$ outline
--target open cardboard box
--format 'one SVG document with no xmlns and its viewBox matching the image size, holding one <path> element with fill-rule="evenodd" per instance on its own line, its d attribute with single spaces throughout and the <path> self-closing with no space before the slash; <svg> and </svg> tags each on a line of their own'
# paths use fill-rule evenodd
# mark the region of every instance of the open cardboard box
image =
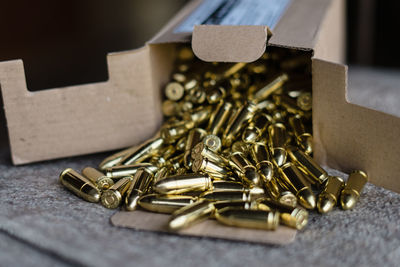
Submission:
<svg viewBox="0 0 400 267">
<path fill-rule="evenodd" d="M 397 135 L 400 131 L 400 118 L 349 103 L 346 98 L 347 82 L 347 68 L 343 63 L 345 44 L 345 6 L 343 0 L 293 0 L 274 29 L 270 30 L 265 26 L 221 26 L 203 25 L 195 27 L 193 33 L 172 33 L 174 29 L 201 4 L 201 0 L 190 1 L 156 36 L 140 49 L 107 55 L 110 80 L 105 82 L 60 88 L 36 92 L 29 92 L 26 85 L 23 62 L 19 60 L 0 63 L 0 81 L 7 120 L 13 164 L 22 164 L 51 159 L 117 149 L 140 143 L 155 133 L 162 121 L 161 106 L 161 88 L 169 79 L 173 65 L 176 43 L 191 42 L 194 53 L 204 61 L 243 62 L 255 61 L 263 54 L 267 45 L 313 51 L 312 66 L 314 156 L 321 164 L 347 172 L 354 169 L 360 169 L 367 172 L 372 183 L 400 193 L 400 183 L 396 178 L 400 170 L 400 143 Z M 135 223 L 126 218 L 116 224 L 135 228 Z M 293 241 L 295 230 L 285 238 L 281 243 Z M 264 242 L 280 243 L 274 238 Z M 152 220 L 143 215 L 142 220 L 147 222 Z"/>
</svg>

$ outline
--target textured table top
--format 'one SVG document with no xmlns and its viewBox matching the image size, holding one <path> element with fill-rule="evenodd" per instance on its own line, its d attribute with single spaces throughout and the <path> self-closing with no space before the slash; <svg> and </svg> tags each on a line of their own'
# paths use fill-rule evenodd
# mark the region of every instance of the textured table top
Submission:
<svg viewBox="0 0 400 267">
<path fill-rule="evenodd" d="M 344 211 L 337 209 L 323 216 L 311 212 L 309 223 L 305 230 L 298 233 L 295 242 L 285 246 L 264 245 L 207 238 L 187 237 L 152 232 L 138 231 L 111 226 L 109 219 L 116 211 L 103 208 L 100 204 L 93 204 L 81 200 L 63 188 L 58 181 L 58 174 L 67 167 L 79 170 L 86 166 L 96 166 L 108 154 L 100 154 L 57 160 L 17 167 L 11 165 L 8 146 L 4 141 L 0 153 L 0 266 L 61 266 L 65 265 L 84 266 L 168 266 L 173 264 L 177 266 L 280 266 L 284 265 L 295 266 L 313 265 L 334 266 L 366 265 L 373 266 L 380 264 L 387 266 L 397 266 L 400 261 L 400 195 L 368 183 L 358 204 L 352 211 Z M 374 107 L 386 112 L 399 115 L 400 85 L 400 72 L 351 68 L 349 99 L 358 104 Z M 335 170 L 329 170 L 330 174 L 346 177 Z"/>
</svg>

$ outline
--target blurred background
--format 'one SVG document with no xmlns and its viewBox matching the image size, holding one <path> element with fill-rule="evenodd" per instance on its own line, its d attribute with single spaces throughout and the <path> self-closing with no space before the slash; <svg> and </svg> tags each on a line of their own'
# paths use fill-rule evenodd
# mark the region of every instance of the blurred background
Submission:
<svg viewBox="0 0 400 267">
<path fill-rule="evenodd" d="M 124 0 L 112 1 L 102 0 L 68 1 L 60 0 L 56 1 L 40 0 L 32 1 L 24 0 L 2 0 L 0 19 L 1 40 L 0 45 L 0 61 L 23 58 L 28 89 L 34 91 L 63 86 L 104 81 L 108 79 L 107 73 L 106 54 L 110 52 L 132 49 L 142 46 L 149 39 L 188 1 L 184 0 Z M 351 64 L 396 68 L 400 68 L 400 51 L 397 47 L 398 19 L 399 1 L 357 0 L 347 1 L 348 45 L 347 62 Z M 4 113 L 0 111 L 0 122 L 4 122 Z M 5 136 L 5 126 L 1 128 L 1 136 Z"/>
</svg>

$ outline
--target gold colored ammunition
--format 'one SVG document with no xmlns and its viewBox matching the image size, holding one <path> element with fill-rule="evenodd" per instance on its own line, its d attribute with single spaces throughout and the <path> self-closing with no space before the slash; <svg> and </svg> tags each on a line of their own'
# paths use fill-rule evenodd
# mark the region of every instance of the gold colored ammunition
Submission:
<svg viewBox="0 0 400 267">
<path fill-rule="evenodd" d="M 242 141 L 236 141 L 236 142 L 232 144 L 231 151 L 231 153 L 239 152 L 243 153 L 247 158 L 249 148 L 249 144 L 246 143 Z"/>
<path fill-rule="evenodd" d="M 183 86 L 180 83 L 176 82 L 169 82 L 165 88 L 165 94 L 168 99 L 173 101 L 177 101 L 181 99 L 184 95 L 185 90 Z"/>
<path fill-rule="evenodd" d="M 204 103 L 207 97 L 207 95 L 205 89 L 199 87 L 195 87 L 189 91 L 189 100 L 194 103 L 196 104 L 200 104 Z"/>
<path fill-rule="evenodd" d="M 276 124 L 273 124 L 268 127 L 269 139 L 269 143 L 270 149 L 272 153 L 272 158 L 275 164 L 280 167 L 281 166 L 286 162 L 287 157 L 286 146 L 288 142 L 287 131 L 286 133 L 286 128 L 283 124 L 279 123 L 274 123 Z"/>
<path fill-rule="evenodd" d="M 138 204 L 137 203 L 138 199 L 149 190 L 151 184 L 154 177 L 153 173 L 145 168 L 140 168 L 136 173 L 133 179 L 133 181 L 130 185 L 127 192 L 125 200 L 125 207 L 128 211 L 132 211 L 135 210 Z"/>
<path fill-rule="evenodd" d="M 189 112 L 183 113 L 182 117 L 185 122 L 186 129 L 187 128 L 192 128 L 197 127 L 203 123 L 209 120 L 213 108 L 211 105 L 205 107 L 201 106 Z"/>
<path fill-rule="evenodd" d="M 307 209 L 314 209 L 316 205 L 316 200 L 314 195 L 310 188 L 309 184 L 304 176 L 298 169 L 296 166 L 289 162 L 284 165 L 279 169 L 281 176 L 280 176 L 283 183 L 286 187 L 296 195 L 300 204 Z"/>
<path fill-rule="evenodd" d="M 100 190 L 88 179 L 84 177 L 77 172 L 70 168 L 67 168 L 61 173 L 59 178 L 61 184 L 71 191 L 76 195 L 82 198 L 87 201 L 97 203 L 95 202 L 99 202 L 101 194 Z"/>
<path fill-rule="evenodd" d="M 273 176 L 274 172 L 274 167 L 271 161 L 269 153 L 267 147 L 264 143 L 259 142 L 251 145 L 251 148 L 250 153 L 254 162 L 256 163 L 256 167 L 264 182 L 265 183 L 266 183 L 270 182 Z"/>
<path fill-rule="evenodd" d="M 186 142 L 187 138 L 185 136 L 181 138 L 176 142 L 176 151 L 184 151 L 186 146 Z"/>
<path fill-rule="evenodd" d="M 304 111 L 310 111 L 312 108 L 312 97 L 310 92 L 302 92 L 297 98 L 297 103 L 298 107 Z"/>
<path fill-rule="evenodd" d="M 288 113 L 292 114 L 296 114 L 302 116 L 309 116 L 308 113 L 306 113 L 298 107 L 296 101 L 288 96 L 286 95 L 274 95 L 274 97 L 273 98 L 276 104 L 283 107 Z"/>
<path fill-rule="evenodd" d="M 239 134 L 241 130 L 254 114 L 256 110 L 256 106 L 254 103 L 250 102 L 244 105 L 238 110 L 237 110 L 235 114 L 228 124 L 228 125 L 225 132 L 224 133 L 222 141 L 223 141 L 223 145 L 227 147 L 231 146 L 231 145 L 235 139 Z"/>
<path fill-rule="evenodd" d="M 188 128 L 189 125 L 184 121 L 178 121 L 178 122 L 162 126 L 160 133 L 162 139 L 165 143 L 170 144 L 174 143 L 176 141 L 185 135 L 188 131 L 190 127 Z"/>
<path fill-rule="evenodd" d="M 138 203 L 141 208 L 154 212 L 161 213 L 171 213 L 196 201 L 196 198 L 190 196 L 174 195 L 165 195 L 149 194 L 143 196 L 139 198 Z"/>
<path fill-rule="evenodd" d="M 169 222 L 169 229 L 175 231 L 188 227 L 201 222 L 209 218 L 213 213 L 215 209 L 214 205 L 210 201 L 206 200 L 203 200 L 196 202 L 182 208 L 178 210 L 173 213 Z"/>
<path fill-rule="evenodd" d="M 241 227 L 259 229 L 270 230 L 274 230 L 278 227 L 279 223 L 279 219 L 280 213 L 276 211 L 268 211 L 248 209 L 244 209 L 232 208 L 228 207 L 217 211 L 215 216 L 219 223 L 225 224 L 230 226 Z"/>
<path fill-rule="evenodd" d="M 353 208 L 357 202 L 360 196 L 362 190 L 365 185 L 368 181 L 368 178 L 366 173 L 362 171 L 358 170 L 351 172 L 344 188 L 341 193 L 340 199 L 341 207 L 345 210 L 347 210 Z"/>
<path fill-rule="evenodd" d="M 232 169 L 236 170 L 237 175 L 244 180 L 244 181 L 252 186 L 255 186 L 262 187 L 263 185 L 261 178 L 257 171 L 256 167 L 252 165 L 252 163 L 240 152 L 235 152 L 231 154 L 229 161 L 229 165 L 230 165 Z"/>
<path fill-rule="evenodd" d="M 244 130 L 242 135 L 242 139 L 244 142 L 251 143 L 255 142 L 260 140 L 268 126 L 272 123 L 272 117 L 264 113 L 258 113 L 250 123 Z"/>
<path fill-rule="evenodd" d="M 217 153 L 211 150 L 203 143 L 198 143 L 197 145 L 192 148 L 191 158 L 195 159 L 200 158 L 205 158 L 211 161 L 221 165 L 224 166 L 228 165 L 229 161 L 225 158 Z"/>
<path fill-rule="evenodd" d="M 216 211 L 225 208 L 229 207 L 233 208 L 248 209 L 260 209 L 258 204 L 259 203 L 255 201 L 249 202 L 240 200 L 238 201 L 221 201 L 213 202 L 214 208 L 215 206 Z"/>
<path fill-rule="evenodd" d="M 204 191 L 212 188 L 212 182 L 210 177 L 206 174 L 200 174 L 195 173 L 191 174 L 186 174 L 170 176 L 163 179 L 154 184 L 153 188 L 155 192 L 162 194 L 179 194 L 190 191 Z"/>
<path fill-rule="evenodd" d="M 137 146 L 132 146 L 134 147 L 130 147 L 112 155 L 103 160 L 99 165 L 99 169 L 101 170 L 105 170 L 107 168 L 113 167 L 119 164 L 124 157 L 125 156 L 137 150 Z"/>
<path fill-rule="evenodd" d="M 269 100 L 266 100 L 262 101 L 258 103 L 257 104 L 257 109 L 260 110 L 264 110 L 264 109 L 268 112 L 270 113 L 274 111 L 277 107 L 273 101 Z"/>
<path fill-rule="evenodd" d="M 260 201 L 259 200 L 258 205 L 264 205 L 272 210 L 280 211 L 280 220 L 284 225 L 300 230 L 304 228 L 307 224 L 308 220 L 308 213 L 305 209 L 301 208 L 294 207 L 290 205 L 284 204 L 278 201 L 271 199 L 264 199 Z"/>
<path fill-rule="evenodd" d="M 154 172 L 156 172 L 158 168 L 152 164 L 150 163 L 137 163 L 139 164 L 129 165 L 121 165 L 110 168 L 105 169 L 105 175 L 113 179 L 123 178 L 124 177 L 131 176 L 133 177 L 136 173 L 139 168 L 144 167 Z"/>
<path fill-rule="evenodd" d="M 230 175 L 232 174 L 225 166 L 218 163 L 213 162 L 204 157 L 199 157 L 195 159 L 194 160 L 192 166 L 192 171 L 196 173 L 197 172 L 204 172 L 208 174 L 212 177 L 216 179 L 230 179 Z"/>
<path fill-rule="evenodd" d="M 160 181 L 165 178 L 169 176 L 170 172 L 170 168 L 166 166 L 165 166 L 163 167 L 162 167 L 156 171 L 154 177 L 153 184 L 155 184 L 159 181 Z"/>
<path fill-rule="evenodd" d="M 323 214 L 329 212 L 333 209 L 334 206 L 336 206 L 339 196 L 344 186 L 344 181 L 339 177 L 334 176 L 330 176 L 327 180 L 324 190 L 320 194 L 318 198 L 317 204 L 317 208 L 319 212 Z"/>
<path fill-rule="evenodd" d="M 209 104 L 215 104 L 219 102 L 225 98 L 226 94 L 226 90 L 221 86 L 218 86 L 214 87 L 210 90 L 207 91 L 207 100 Z"/>
<path fill-rule="evenodd" d="M 264 100 L 265 100 L 274 93 L 275 93 L 282 88 L 282 87 L 288 79 L 289 79 L 287 74 L 281 74 L 274 79 L 266 85 L 255 92 L 253 93 L 255 94 L 250 95 L 250 99 L 254 101 L 255 103 L 259 103 Z"/>
<path fill-rule="evenodd" d="M 114 181 L 109 177 L 105 175 L 101 172 L 94 168 L 90 167 L 87 167 L 82 170 L 82 175 L 89 179 L 93 183 L 100 189 L 103 190 L 107 189 L 113 185 L 114 183 Z"/>
<path fill-rule="evenodd" d="M 213 181 L 212 183 L 212 187 L 210 188 L 209 189 L 217 191 L 244 191 L 248 190 L 248 189 L 244 187 L 242 183 L 231 181 Z"/>
<path fill-rule="evenodd" d="M 228 102 L 225 102 L 221 101 L 218 105 L 214 112 L 212 114 L 210 118 L 208 127 L 207 128 L 208 132 L 209 132 L 214 135 L 218 135 L 223 128 L 227 122 L 231 114 L 233 107 L 232 103 Z"/>
<path fill-rule="evenodd" d="M 120 165 L 131 165 L 133 164 L 142 162 L 147 158 L 153 155 L 157 152 L 157 150 L 161 148 L 164 143 L 164 142 L 163 138 L 157 138 L 147 142 L 140 146 L 135 150 L 125 155 L 121 160 L 119 164 Z"/>
<path fill-rule="evenodd" d="M 101 197 L 101 204 L 105 207 L 110 209 L 114 209 L 118 207 L 121 203 L 123 198 L 129 187 L 132 182 L 132 178 L 130 177 L 124 177 L 117 182 L 111 187 L 108 190 L 104 191 Z"/>
<path fill-rule="evenodd" d="M 281 192 L 278 198 L 278 200 L 280 203 L 288 205 L 292 207 L 296 207 L 297 205 L 297 198 L 292 192 L 288 191 L 285 191 Z"/>
<path fill-rule="evenodd" d="M 205 135 L 207 134 L 206 131 L 200 128 L 195 128 L 191 130 L 190 130 L 188 134 L 185 146 L 184 159 L 184 164 L 186 168 L 190 168 L 192 166 L 192 162 L 191 151 L 194 146 L 201 142 Z"/>
<path fill-rule="evenodd" d="M 239 191 L 227 190 L 223 190 L 209 191 L 205 192 L 200 195 L 200 198 L 207 199 L 213 201 L 246 201 L 250 202 L 256 200 L 260 198 L 265 198 L 265 194 L 263 189 L 262 188 L 254 187 L 255 188 L 241 190 Z"/>
<path fill-rule="evenodd" d="M 203 142 L 207 147 L 210 150 L 214 152 L 216 152 L 220 151 L 222 146 L 222 142 L 220 138 L 218 136 L 210 134 L 204 137 Z"/>
<path fill-rule="evenodd" d="M 313 158 L 306 154 L 302 151 L 294 147 L 290 147 L 288 150 L 289 155 L 294 162 L 300 166 L 301 166 L 301 170 L 305 172 L 313 181 L 319 185 L 321 185 L 326 182 L 327 178 L 328 180 L 328 175 L 326 171 L 315 162 Z"/>
<path fill-rule="evenodd" d="M 297 143 L 306 154 L 310 155 L 313 151 L 313 139 L 311 134 L 306 132 L 304 125 L 302 121 L 302 117 L 300 115 L 296 115 L 289 118 L 289 123 L 291 127 L 296 138 Z"/>
<path fill-rule="evenodd" d="M 162 112 L 164 116 L 169 117 L 177 115 L 179 111 L 179 104 L 176 102 L 168 99 L 164 101 L 163 100 L 162 107 Z"/>
</svg>

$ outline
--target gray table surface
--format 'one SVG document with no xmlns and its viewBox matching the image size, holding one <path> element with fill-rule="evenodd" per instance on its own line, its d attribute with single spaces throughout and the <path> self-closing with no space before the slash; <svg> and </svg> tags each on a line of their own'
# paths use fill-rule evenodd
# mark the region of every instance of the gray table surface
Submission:
<svg viewBox="0 0 400 267">
<path fill-rule="evenodd" d="M 400 195 L 385 189 L 368 184 L 362 194 L 360 201 L 353 211 L 335 210 L 329 214 L 322 216 L 315 213 L 310 213 L 310 220 L 306 229 L 298 233 L 294 243 L 284 246 L 265 245 L 206 238 L 182 237 L 174 235 L 125 229 L 111 226 L 109 219 L 116 211 L 104 209 L 101 205 L 89 203 L 81 200 L 60 186 L 58 179 L 59 172 L 68 167 L 79 170 L 86 166 L 95 166 L 108 154 L 98 154 L 52 161 L 16 167 L 11 164 L 7 142 L 3 142 L 0 151 L 0 266 L 129 266 L 263 266 L 302 266 L 306 265 L 343 266 L 357 265 L 374 266 L 381 264 L 388 266 L 400 266 Z M 351 67 L 349 99 L 358 104 L 376 108 L 389 113 L 400 115 L 400 90 L 400 71 L 375 70 Z M 330 173 L 345 177 L 342 173 L 329 169 Z"/>
</svg>

